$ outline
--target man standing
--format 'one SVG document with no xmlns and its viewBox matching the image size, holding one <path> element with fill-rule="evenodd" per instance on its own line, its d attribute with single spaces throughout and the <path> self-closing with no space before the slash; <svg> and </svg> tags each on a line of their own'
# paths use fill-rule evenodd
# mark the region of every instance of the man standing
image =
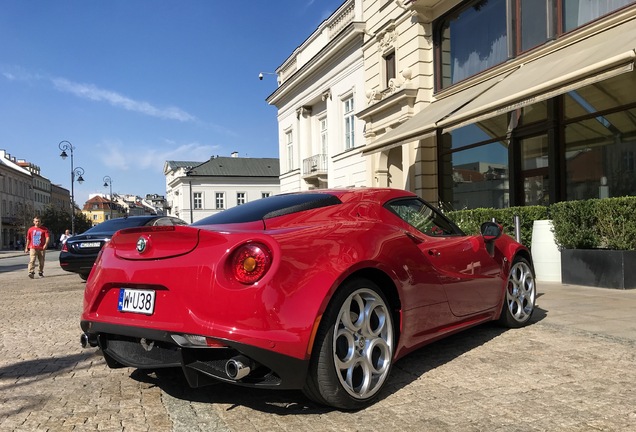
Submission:
<svg viewBox="0 0 636 432">
<path fill-rule="evenodd" d="M 45 254 L 50 237 L 47 228 L 41 226 L 41 220 L 37 215 L 33 220 L 34 226 L 30 227 L 27 233 L 25 249 L 25 253 L 30 253 L 30 260 L 28 266 L 28 277 L 34 279 L 35 263 L 37 257 L 39 264 L 39 276 L 44 277 L 43 273 L 45 260 Z"/>
</svg>

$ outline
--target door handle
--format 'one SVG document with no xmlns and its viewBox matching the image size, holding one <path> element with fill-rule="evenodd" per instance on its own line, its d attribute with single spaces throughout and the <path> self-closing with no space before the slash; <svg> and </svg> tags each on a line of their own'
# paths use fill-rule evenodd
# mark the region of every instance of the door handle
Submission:
<svg viewBox="0 0 636 432">
<path fill-rule="evenodd" d="M 432 256 L 436 256 L 436 257 L 441 255 L 441 252 L 439 250 L 435 249 L 429 249 L 428 252 L 428 254 Z"/>
</svg>

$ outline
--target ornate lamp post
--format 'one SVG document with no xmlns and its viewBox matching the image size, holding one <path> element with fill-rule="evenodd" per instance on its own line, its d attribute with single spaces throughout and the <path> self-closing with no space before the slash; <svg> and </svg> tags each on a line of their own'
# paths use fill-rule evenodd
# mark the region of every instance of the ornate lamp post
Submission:
<svg viewBox="0 0 636 432">
<path fill-rule="evenodd" d="M 84 179 L 83 180 L 84 169 L 80 167 L 74 168 L 74 162 L 73 155 L 74 147 L 69 141 L 63 140 L 57 145 L 61 151 L 60 157 L 64 160 L 68 157 L 67 151 L 71 152 L 70 153 L 71 171 L 71 225 L 72 223 L 71 231 L 74 236 L 75 232 L 75 214 L 74 191 L 74 183 L 77 176 L 77 182 L 81 184 L 83 183 Z"/>
<path fill-rule="evenodd" d="M 113 206 L 112 185 L 112 180 L 109 176 L 105 176 L 103 179 L 104 183 L 103 187 L 109 187 L 110 189 L 109 201 L 110 201 L 109 207 L 110 209 L 110 219 L 114 218 L 113 217 Z"/>
</svg>

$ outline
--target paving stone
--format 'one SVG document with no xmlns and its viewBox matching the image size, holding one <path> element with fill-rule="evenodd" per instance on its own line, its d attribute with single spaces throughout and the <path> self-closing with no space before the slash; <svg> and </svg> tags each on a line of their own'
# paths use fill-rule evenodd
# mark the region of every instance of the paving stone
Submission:
<svg viewBox="0 0 636 432">
<path fill-rule="evenodd" d="M 79 319 L 82 305 L 84 284 L 78 277 L 55 267 L 55 262 L 47 261 L 47 279 L 31 281 L 19 271 L 0 274 L 0 431 L 242 431 L 378 431 L 391 430 L 458 431 L 636 431 L 636 293 L 542 283 L 533 325 L 518 330 L 505 330 L 493 325 L 483 325 L 420 349 L 395 364 L 391 378 L 376 405 L 352 414 L 318 406 L 307 400 L 299 391 L 266 391 L 245 389 L 224 384 L 191 390 L 178 375 L 161 377 L 127 368 L 110 371 L 96 349 L 81 349 L 79 342 Z"/>
</svg>

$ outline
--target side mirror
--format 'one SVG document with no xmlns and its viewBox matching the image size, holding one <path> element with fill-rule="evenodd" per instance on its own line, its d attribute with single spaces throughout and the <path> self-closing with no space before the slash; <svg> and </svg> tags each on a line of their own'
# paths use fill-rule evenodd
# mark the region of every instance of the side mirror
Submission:
<svg viewBox="0 0 636 432">
<path fill-rule="evenodd" d="M 481 225 L 480 231 L 486 243 L 492 242 L 499 238 L 502 234 L 502 226 L 494 222 L 486 222 Z"/>
</svg>

